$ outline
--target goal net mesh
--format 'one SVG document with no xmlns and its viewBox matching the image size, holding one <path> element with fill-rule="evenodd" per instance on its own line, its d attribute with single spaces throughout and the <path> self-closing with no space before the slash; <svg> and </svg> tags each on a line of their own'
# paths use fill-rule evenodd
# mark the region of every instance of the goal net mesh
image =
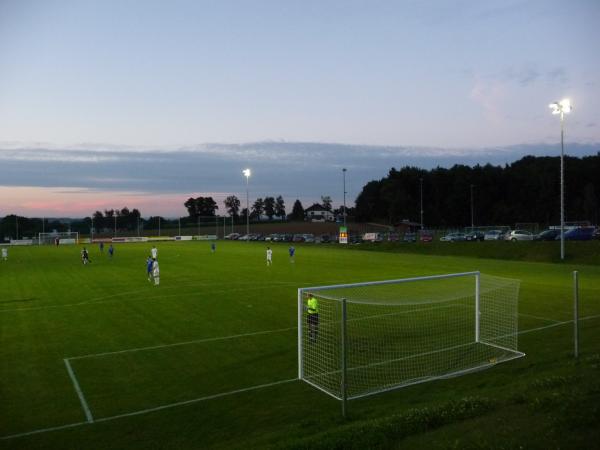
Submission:
<svg viewBox="0 0 600 450">
<path fill-rule="evenodd" d="M 346 371 L 345 386 L 346 398 L 351 399 L 430 380 L 453 376 L 488 367 L 524 355 L 517 350 L 518 304 L 519 281 L 490 276 L 469 274 L 464 276 L 452 276 L 448 278 L 351 285 L 335 287 L 299 289 L 299 317 L 300 323 L 299 346 L 300 378 L 340 400 L 343 394 L 342 370 L 344 353 L 342 339 L 344 324 L 346 329 L 345 350 Z M 307 300 L 311 293 L 318 301 L 318 321 L 309 317 Z M 343 321 L 342 298 L 346 300 L 346 319 Z M 479 302 L 476 293 L 477 277 L 479 277 Z"/>
</svg>

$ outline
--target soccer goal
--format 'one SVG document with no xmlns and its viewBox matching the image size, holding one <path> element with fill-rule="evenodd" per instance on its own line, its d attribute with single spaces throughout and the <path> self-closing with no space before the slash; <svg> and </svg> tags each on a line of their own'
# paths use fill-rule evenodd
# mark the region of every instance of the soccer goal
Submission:
<svg viewBox="0 0 600 450">
<path fill-rule="evenodd" d="M 298 289 L 298 353 L 299 379 L 343 402 L 344 414 L 346 401 L 418 383 L 455 376 L 490 367 L 498 363 L 525 356 L 517 348 L 519 281 L 480 274 L 479 271 L 385 281 L 304 288 Z"/>
<path fill-rule="evenodd" d="M 79 241 L 79 232 L 52 232 L 48 233 L 38 233 L 38 245 L 53 245 L 57 243 L 57 241 L 60 245 L 69 244 L 77 244 Z"/>
</svg>

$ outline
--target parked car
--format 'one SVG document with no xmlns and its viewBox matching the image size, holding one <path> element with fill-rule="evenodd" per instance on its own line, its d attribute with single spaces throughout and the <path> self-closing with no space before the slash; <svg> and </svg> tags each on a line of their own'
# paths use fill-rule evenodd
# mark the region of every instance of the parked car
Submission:
<svg viewBox="0 0 600 450">
<path fill-rule="evenodd" d="M 247 241 L 251 240 L 251 235 L 242 235 L 244 236 L 240 236 L 237 240 L 243 241 Z"/>
<path fill-rule="evenodd" d="M 533 240 L 534 236 L 533 233 L 530 232 L 526 230 L 513 230 L 506 235 L 505 240 L 514 241 L 512 242 L 519 241 L 524 241 Z"/>
<path fill-rule="evenodd" d="M 331 242 L 331 238 L 328 234 L 324 234 L 320 236 L 320 242 L 323 243 L 327 243 Z"/>
<path fill-rule="evenodd" d="M 395 232 L 390 232 L 387 237 L 387 238 L 389 242 L 395 242 L 399 241 L 399 234 Z"/>
<path fill-rule="evenodd" d="M 597 227 L 594 232 L 593 235 L 593 239 L 600 239 L 600 227 Z"/>
<path fill-rule="evenodd" d="M 381 242 L 383 241 L 383 237 L 381 233 L 371 232 L 367 233 L 365 233 L 362 237 L 362 241 L 369 242 Z"/>
<path fill-rule="evenodd" d="M 419 234 L 420 234 L 420 241 L 423 242 L 432 242 L 434 239 L 434 233 L 433 231 L 425 230 L 421 230 Z"/>
<path fill-rule="evenodd" d="M 594 232 L 594 227 L 578 227 L 580 228 L 575 228 L 565 232 L 564 237 L 565 240 L 576 240 L 583 241 L 592 240 Z M 560 234 L 559 236 L 554 239 L 560 239 Z"/>
<path fill-rule="evenodd" d="M 556 236 L 560 236 L 560 230 L 554 229 L 549 229 L 542 232 L 535 236 L 534 235 L 534 240 L 545 241 L 551 241 L 555 240 Z"/>
<path fill-rule="evenodd" d="M 239 240 L 237 239 L 241 236 L 240 235 L 239 233 L 231 233 L 225 236 L 224 235 L 224 239 L 231 240 Z"/>
<path fill-rule="evenodd" d="M 416 233 L 412 232 L 407 232 L 404 234 L 403 241 L 406 242 L 416 242 L 417 238 Z"/>
<path fill-rule="evenodd" d="M 295 234 L 293 237 L 292 241 L 295 242 L 304 242 L 304 235 L 300 234 Z"/>
<path fill-rule="evenodd" d="M 483 241 L 485 237 L 484 233 L 480 231 L 471 231 L 467 233 L 465 233 L 465 240 L 468 241 Z"/>
<path fill-rule="evenodd" d="M 500 230 L 490 230 L 484 233 L 484 240 L 488 241 L 491 240 L 502 240 L 504 236 L 504 232 Z"/>
<path fill-rule="evenodd" d="M 310 243 L 314 243 L 315 242 L 315 238 L 313 234 L 305 234 L 303 235 L 304 239 L 304 242 Z"/>
<path fill-rule="evenodd" d="M 359 244 L 363 242 L 363 240 L 361 236 L 359 235 L 350 235 L 348 239 L 348 242 L 352 244 Z"/>
<path fill-rule="evenodd" d="M 460 233 L 456 232 L 458 233 L 450 233 L 440 238 L 440 241 L 446 242 L 450 242 L 465 241 L 466 239 L 465 235 L 464 233 Z"/>
</svg>

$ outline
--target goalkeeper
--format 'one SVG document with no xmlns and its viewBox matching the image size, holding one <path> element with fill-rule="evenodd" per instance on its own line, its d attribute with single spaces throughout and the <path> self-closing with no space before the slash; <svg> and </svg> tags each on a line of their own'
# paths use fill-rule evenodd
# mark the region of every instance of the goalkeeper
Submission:
<svg viewBox="0 0 600 450">
<path fill-rule="evenodd" d="M 316 342 L 318 333 L 319 319 L 319 307 L 317 299 L 312 295 L 314 294 L 309 294 L 307 305 L 307 322 L 309 330 L 309 337 L 311 342 Z"/>
</svg>

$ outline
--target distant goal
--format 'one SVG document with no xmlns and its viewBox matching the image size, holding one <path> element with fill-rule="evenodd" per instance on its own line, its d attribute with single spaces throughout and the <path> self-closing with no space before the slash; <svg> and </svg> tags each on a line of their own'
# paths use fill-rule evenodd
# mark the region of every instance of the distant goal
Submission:
<svg viewBox="0 0 600 450">
<path fill-rule="evenodd" d="M 298 375 L 300 379 L 343 402 L 344 411 L 346 401 L 423 382 L 455 376 L 491 367 L 495 364 L 524 356 L 517 348 L 519 281 L 480 274 L 480 271 L 384 281 L 305 288 L 298 289 Z M 314 317 L 316 304 L 318 317 Z"/>
<path fill-rule="evenodd" d="M 79 241 L 79 232 L 53 232 L 49 233 L 38 233 L 38 245 L 54 245 L 77 244 Z"/>
</svg>

